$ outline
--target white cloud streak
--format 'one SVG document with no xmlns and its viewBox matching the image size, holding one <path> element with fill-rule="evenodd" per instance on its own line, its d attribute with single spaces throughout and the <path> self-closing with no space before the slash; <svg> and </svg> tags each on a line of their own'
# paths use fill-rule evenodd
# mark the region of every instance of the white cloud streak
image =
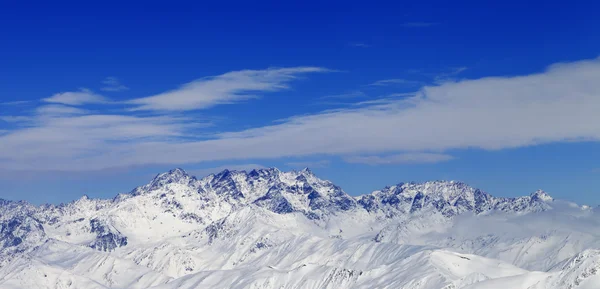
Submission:
<svg viewBox="0 0 600 289">
<path fill-rule="evenodd" d="M 291 68 L 274 68 L 263 70 L 249 70 L 235 71 L 212 77 L 202 78 L 186 84 L 175 90 L 147 97 L 131 100 L 130 104 L 136 105 L 135 110 L 176 111 L 183 111 L 203 109 L 222 104 L 229 104 L 255 98 L 257 97 L 256 93 L 261 92 L 273 92 L 288 89 L 288 83 L 296 78 L 300 75 L 308 73 L 327 72 L 331 70 L 318 67 L 295 67 Z"/>
<path fill-rule="evenodd" d="M 445 82 L 455 81 L 456 75 L 460 74 L 468 69 L 468 67 L 454 67 L 449 71 L 437 74 L 433 74 L 433 79 L 434 83 L 441 84 Z"/>
<path fill-rule="evenodd" d="M 80 109 L 80 108 L 61 105 L 45 105 L 37 108 L 36 109 L 37 114 L 42 115 L 65 115 L 86 114 L 88 110 Z"/>
<path fill-rule="evenodd" d="M 296 168 L 324 168 L 329 167 L 329 166 L 331 162 L 328 160 L 319 160 L 317 161 L 307 161 L 289 162 L 285 163 L 285 165 Z"/>
<path fill-rule="evenodd" d="M 368 85 L 373 86 L 381 86 L 400 85 L 408 85 L 412 86 L 421 85 L 424 83 L 420 81 L 418 81 L 405 79 L 401 79 L 395 78 L 397 79 L 385 79 L 376 81 Z"/>
<path fill-rule="evenodd" d="M 0 158 L 1 168 L 17 170 L 21 169 L 62 170 L 92 170 L 106 168 L 114 166 L 101 165 L 101 158 L 106 157 L 111 158 L 111 162 L 129 152 L 125 148 L 147 142 L 176 143 L 177 138 L 184 136 L 184 132 L 200 124 L 187 123 L 191 120 L 164 116 L 150 117 L 140 117 L 120 115 L 92 115 L 58 114 L 44 114 L 28 119 L 28 126 L 1 136 L 0 141 Z M 92 163 L 85 164 L 93 159 Z M 8 161 L 5 166 L 4 160 Z"/>
<path fill-rule="evenodd" d="M 353 91 L 349 92 L 340 94 L 328 95 L 321 97 L 321 99 L 348 99 L 364 97 L 367 95 L 364 92 L 360 91 Z"/>
<path fill-rule="evenodd" d="M 64 92 L 55 94 L 50 97 L 42 99 L 42 101 L 50 103 L 54 103 L 68 105 L 77 106 L 86 104 L 101 103 L 105 103 L 109 100 L 100 95 L 94 93 L 88 89 L 83 88 L 79 91 L 71 92 Z"/>
<path fill-rule="evenodd" d="M 24 169 L 87 170 L 153 164 L 177 165 L 222 160 L 262 159 L 323 154 L 340 156 L 421 154 L 425 152 L 443 154 L 449 150 L 476 148 L 475 149 L 493 150 L 567 141 L 600 141 L 600 134 L 600 59 L 557 64 L 540 73 L 513 77 L 493 77 L 444 83 L 436 86 L 424 87 L 414 96 L 290 118 L 278 124 L 234 132 L 221 133 L 208 140 L 198 140 L 192 137 L 198 133 L 197 126 L 189 125 L 189 120 L 166 116 L 158 117 L 141 117 L 122 115 L 72 115 L 49 118 L 34 126 L 22 128 L 0 135 L 0 169 Z M 152 100 L 142 105 L 161 106 L 163 100 L 157 101 Z M 273 87 L 271 80 L 266 82 L 264 87 Z M 187 102 L 179 100 L 173 109 Z M 286 87 L 282 82 L 274 87 Z M 198 107 L 197 100 L 190 100 Z"/>
<path fill-rule="evenodd" d="M 23 105 L 31 103 L 31 101 L 25 100 L 23 101 L 17 101 L 1 102 L 0 105 L 7 106 L 16 106 Z"/>
<path fill-rule="evenodd" d="M 432 153 L 405 153 L 403 154 L 397 154 L 385 156 L 350 156 L 344 157 L 344 160 L 349 163 L 353 163 L 373 165 L 398 164 L 409 164 L 432 163 L 436 163 L 448 161 L 454 159 L 454 157 L 450 155 L 446 154 Z"/>
<path fill-rule="evenodd" d="M 112 77 L 106 77 L 102 82 L 103 86 L 104 85 L 101 89 L 101 90 L 111 92 L 117 92 L 129 90 L 129 88 L 121 83 L 118 78 Z"/>
</svg>

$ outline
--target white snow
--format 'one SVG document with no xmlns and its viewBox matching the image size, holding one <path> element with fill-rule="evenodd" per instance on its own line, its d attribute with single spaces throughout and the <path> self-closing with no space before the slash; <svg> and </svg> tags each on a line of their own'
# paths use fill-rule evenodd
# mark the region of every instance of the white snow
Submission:
<svg viewBox="0 0 600 289">
<path fill-rule="evenodd" d="M 359 197 L 350 197 L 329 181 L 321 180 L 308 170 L 285 172 L 274 169 L 264 169 L 251 172 L 228 171 L 197 179 L 178 169 L 159 175 L 151 182 L 113 200 L 97 200 L 84 197 L 67 205 L 34 207 L 25 203 L 0 202 L 0 289 L 125 288 L 181 289 L 190 288 L 322 288 L 486 289 L 581 289 L 600 288 L 600 250 L 600 221 L 594 209 L 554 199 L 541 190 L 520 198 L 497 198 L 459 182 L 449 181 L 400 184 Z M 100 242 L 107 251 L 89 248 Z"/>
</svg>

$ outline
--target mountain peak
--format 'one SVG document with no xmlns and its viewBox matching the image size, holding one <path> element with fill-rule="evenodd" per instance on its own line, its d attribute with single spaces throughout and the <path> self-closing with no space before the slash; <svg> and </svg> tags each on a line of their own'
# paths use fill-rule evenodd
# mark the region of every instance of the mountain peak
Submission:
<svg viewBox="0 0 600 289">
<path fill-rule="evenodd" d="M 212 190 L 218 196 L 228 196 L 227 200 L 232 200 L 236 206 L 251 202 L 257 202 L 270 208 L 283 208 L 311 212 L 315 210 L 322 212 L 334 208 L 344 208 L 344 210 L 355 207 L 356 202 L 369 212 L 378 211 L 389 213 L 409 213 L 433 208 L 447 216 L 453 216 L 469 211 L 478 214 L 493 210 L 508 212 L 536 211 L 549 209 L 553 198 L 540 189 L 528 197 L 514 198 L 498 198 L 460 181 L 448 180 L 402 183 L 365 195 L 352 198 L 332 183 L 319 178 L 308 168 L 283 172 L 274 167 L 256 169 L 249 172 L 224 169 L 220 172 L 199 180 L 189 175 L 182 169 L 176 168 L 156 176 L 151 183 L 133 191 L 132 196 L 161 188 L 170 184 L 189 185 L 192 190 Z"/>
<path fill-rule="evenodd" d="M 307 167 L 304 168 L 299 172 L 309 174 L 313 174 L 313 172 Z"/>
<path fill-rule="evenodd" d="M 551 196 L 544 191 L 540 189 L 532 193 L 530 196 L 532 199 L 533 200 L 538 200 L 546 202 L 550 202 L 554 200 Z"/>
<path fill-rule="evenodd" d="M 225 169 L 219 172 L 214 174 L 216 176 L 227 176 L 232 172 L 228 169 Z"/>
<path fill-rule="evenodd" d="M 174 175 L 188 175 L 186 171 L 184 169 L 180 168 L 175 168 L 167 172 L 167 174 Z"/>
<path fill-rule="evenodd" d="M 264 171 L 274 174 L 278 174 L 282 172 L 277 168 L 275 167 L 270 167 L 265 169 L 261 169 L 259 170 Z"/>
<path fill-rule="evenodd" d="M 188 182 L 195 178 L 190 175 L 184 170 L 180 168 L 176 168 L 164 173 L 159 174 L 151 181 L 151 186 L 159 186 L 171 183 L 177 183 Z"/>
</svg>

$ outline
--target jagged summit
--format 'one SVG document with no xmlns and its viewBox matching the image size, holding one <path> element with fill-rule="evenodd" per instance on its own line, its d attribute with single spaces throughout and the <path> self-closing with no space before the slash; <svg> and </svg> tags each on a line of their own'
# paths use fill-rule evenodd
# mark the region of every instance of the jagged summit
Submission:
<svg viewBox="0 0 600 289">
<path fill-rule="evenodd" d="M 427 209 L 436 209 L 449 217 L 469 211 L 478 214 L 494 210 L 509 212 L 518 212 L 541 211 L 551 209 L 550 203 L 554 200 L 549 194 L 542 190 L 538 190 L 527 196 L 516 198 L 495 197 L 481 190 L 474 188 L 463 182 L 452 180 L 439 180 L 423 182 L 403 182 L 366 194 L 353 197 L 345 193 L 342 188 L 326 180 L 321 179 L 308 168 L 284 172 L 274 167 L 249 170 L 226 170 L 198 179 L 181 168 L 177 168 L 158 174 L 147 184 L 134 189 L 128 194 L 122 194 L 110 200 L 117 203 L 134 196 L 156 192 L 159 196 L 166 195 L 185 188 L 189 194 L 200 194 L 205 200 L 222 201 L 238 206 L 257 205 L 279 213 L 302 212 L 313 217 L 359 208 L 372 213 L 381 212 L 392 215 L 413 213 Z M 74 207 L 106 206 L 110 201 L 90 198 L 85 194 L 79 200 L 60 206 L 64 210 Z M 0 200 L 0 204 L 3 208 L 14 207 L 35 207 L 24 202 Z M 56 209 L 54 205 L 44 206 Z"/>
<path fill-rule="evenodd" d="M 540 189 L 532 193 L 530 196 L 533 200 L 538 200 L 546 202 L 552 202 L 554 199 L 549 194 L 544 191 Z"/>
<path fill-rule="evenodd" d="M 264 168 L 248 171 L 225 170 L 198 179 L 181 169 L 174 169 L 157 175 L 147 184 L 109 200 L 84 197 L 66 204 L 35 206 L 22 202 L 0 201 L 0 288 L 68 288 L 179 288 L 189 279 L 190 288 L 232 288 L 227 284 L 215 284 L 210 280 L 228 280 L 240 277 L 257 279 L 251 283 L 240 283 L 241 287 L 273 288 L 273 281 L 285 288 L 307 288 L 308 281 L 325 280 L 330 283 L 314 283 L 315 288 L 371 288 L 374 280 L 388 280 L 390 288 L 413 288 L 405 286 L 432 282 L 428 288 L 459 288 L 494 277 L 500 261 L 510 262 L 527 270 L 557 269 L 549 281 L 557 286 L 539 288 L 565 288 L 577 282 L 589 282 L 598 276 L 597 253 L 589 252 L 566 263 L 560 262 L 587 248 L 597 248 L 600 241 L 598 232 L 587 233 L 596 222 L 592 217 L 577 225 L 577 217 L 594 213 L 578 211 L 577 206 L 563 206 L 541 190 L 526 196 L 515 198 L 496 197 L 462 182 L 442 181 L 400 183 L 354 198 L 332 182 L 321 179 L 309 169 L 281 171 L 276 168 Z M 489 261 L 474 255 L 452 253 L 441 248 L 498 259 Z M 310 280 L 302 278 L 311 271 L 323 275 Z M 492 266 L 485 274 L 477 273 L 479 265 Z M 293 286 L 285 283 L 295 277 L 299 283 Z M 72 279 L 71 276 L 84 276 L 89 279 Z M 523 274 L 527 272 L 519 269 L 513 273 Z M 565 207 L 573 211 L 563 215 Z M 20 284 L 15 287 L 3 280 Z M 88 284 L 103 284 L 97 287 Z"/>
<path fill-rule="evenodd" d="M 251 171 L 224 170 L 199 179 L 178 168 L 157 175 L 149 184 L 139 187 L 132 191 L 133 196 L 158 191 L 162 195 L 174 185 L 186 187 L 192 193 L 198 193 L 208 200 L 223 201 L 238 206 L 256 205 L 280 213 L 302 212 L 312 218 L 319 218 L 332 213 L 360 208 L 372 213 L 381 213 L 394 215 L 414 213 L 423 210 L 434 209 L 449 217 L 469 211 L 478 214 L 495 210 L 499 211 L 524 213 L 534 211 L 543 211 L 551 208 L 549 204 L 553 199 L 546 192 L 539 190 L 528 196 L 516 198 L 495 197 L 481 190 L 474 188 L 463 182 L 439 180 L 419 183 L 415 182 L 399 183 L 368 194 L 352 197 L 347 194 L 339 187 L 329 181 L 320 179 L 309 168 L 284 172 L 272 167 L 251 170 Z"/>
<path fill-rule="evenodd" d="M 127 234 L 116 229 L 119 222 L 128 222 L 129 212 L 139 212 L 136 222 L 149 222 L 165 215 L 190 223 L 207 224 L 243 208 L 261 208 L 276 214 L 300 214 L 312 221 L 323 223 L 334 217 L 348 214 L 369 215 L 377 218 L 388 219 L 430 212 L 437 212 L 448 218 L 467 212 L 483 214 L 493 211 L 522 214 L 550 210 L 553 198 L 540 189 L 529 196 L 514 198 L 496 197 L 459 181 L 440 181 L 400 183 L 371 193 L 355 197 L 348 195 L 343 189 L 329 181 L 321 179 L 308 168 L 284 172 L 276 168 L 264 168 L 247 171 L 226 170 L 198 179 L 179 167 L 166 172 L 160 173 L 147 184 L 136 188 L 128 194 L 121 194 L 111 200 L 93 199 L 86 196 L 67 204 L 42 206 L 38 207 L 21 202 L 0 201 L 0 221 L 10 222 L 28 217 L 47 225 L 59 224 L 65 220 L 80 227 L 75 230 L 83 230 L 96 238 L 89 240 L 88 246 L 108 251 L 127 244 Z M 8 238 L 5 244 L 15 244 L 22 241 L 39 239 L 43 234 L 37 234 L 33 237 L 28 233 L 19 236 L 20 240 Z M 89 217 L 104 211 L 100 217 Z"/>
<path fill-rule="evenodd" d="M 133 191 L 133 195 L 159 191 L 161 195 L 173 185 L 186 186 L 190 192 L 197 192 L 207 200 L 222 201 L 229 203 L 236 207 L 254 205 L 279 213 L 301 212 L 314 219 L 341 211 L 363 209 L 370 213 L 392 215 L 410 214 L 425 210 L 436 210 L 449 217 L 468 212 L 479 214 L 495 211 L 526 213 L 551 209 L 549 203 L 554 199 L 540 189 L 529 196 L 514 198 L 495 197 L 481 190 L 474 188 L 463 182 L 439 180 L 419 183 L 415 182 L 401 183 L 368 194 L 352 197 L 347 194 L 339 187 L 329 181 L 318 178 L 309 168 L 284 172 L 272 167 L 246 171 L 226 170 L 198 179 L 186 173 L 183 169 L 174 169 L 158 175 L 147 185 L 140 187 Z"/>
<path fill-rule="evenodd" d="M 300 172 L 305 174 L 309 174 L 313 175 L 313 173 L 311 169 L 307 167 L 306 167 L 301 170 L 300 171 Z"/>
<path fill-rule="evenodd" d="M 164 173 L 157 174 L 151 181 L 151 182 L 143 186 L 136 188 L 129 194 L 134 196 L 142 194 L 145 192 L 162 188 L 170 184 L 175 184 L 188 185 L 198 180 L 195 177 L 189 174 L 184 170 L 180 168 L 176 168 Z M 120 200 L 129 196 L 121 194 L 116 197 L 115 196 L 115 200 Z"/>
<path fill-rule="evenodd" d="M 180 168 L 177 168 L 170 170 L 167 172 L 159 174 L 152 180 L 152 183 L 159 184 L 163 184 L 175 182 L 180 182 L 183 180 L 187 181 L 190 179 L 195 178 L 187 173 L 186 171 Z"/>
</svg>

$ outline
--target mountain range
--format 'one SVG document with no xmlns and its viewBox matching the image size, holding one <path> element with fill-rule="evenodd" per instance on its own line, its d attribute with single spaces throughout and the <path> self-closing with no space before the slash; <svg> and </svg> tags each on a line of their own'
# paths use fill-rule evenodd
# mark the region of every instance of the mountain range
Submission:
<svg viewBox="0 0 600 289">
<path fill-rule="evenodd" d="M 159 174 L 147 184 L 112 199 L 92 199 L 85 196 L 68 204 L 35 206 L 22 201 L 0 200 L 0 289 L 113 288 L 151 288 L 155 289 L 214 288 L 392 288 L 418 289 L 501 288 L 529 289 L 600 288 L 600 220 L 596 209 L 556 199 L 540 190 L 519 198 L 496 197 L 461 182 L 451 181 L 435 181 L 420 183 L 400 183 L 362 196 L 350 196 L 332 182 L 320 179 L 308 169 L 286 172 L 273 168 L 249 171 L 224 171 L 199 179 L 178 168 Z"/>
</svg>

